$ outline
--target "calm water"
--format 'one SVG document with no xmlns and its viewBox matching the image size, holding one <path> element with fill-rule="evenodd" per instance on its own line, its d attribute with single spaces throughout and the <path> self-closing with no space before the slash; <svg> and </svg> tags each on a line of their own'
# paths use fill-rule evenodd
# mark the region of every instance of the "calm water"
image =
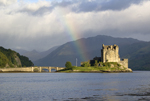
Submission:
<svg viewBox="0 0 150 101">
<path fill-rule="evenodd" d="M 129 73 L 0 73 L 0 101 L 104 101 L 135 101 L 139 100 L 140 101 L 149 101 L 150 99 L 150 72 L 142 71 L 135 71 L 137 72 Z"/>
</svg>

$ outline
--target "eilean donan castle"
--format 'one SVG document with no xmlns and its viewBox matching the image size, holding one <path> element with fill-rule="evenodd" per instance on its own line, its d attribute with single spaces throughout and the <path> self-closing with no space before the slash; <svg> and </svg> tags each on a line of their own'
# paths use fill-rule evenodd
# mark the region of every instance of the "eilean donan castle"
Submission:
<svg viewBox="0 0 150 101">
<path fill-rule="evenodd" d="M 120 69 L 121 68 L 124 68 L 129 69 L 128 66 L 128 59 L 120 59 L 119 52 L 119 46 L 115 44 L 113 45 L 104 45 L 103 43 L 101 51 L 101 57 L 96 57 L 92 60 L 90 60 L 87 62 L 91 65 L 89 66 L 94 66 L 96 61 L 96 63 L 97 63 L 99 67 L 103 66 L 101 64 L 102 61 L 102 63 L 109 62 L 115 62 L 121 65 Z M 84 63 L 86 62 L 81 62 L 81 67 Z"/>
</svg>

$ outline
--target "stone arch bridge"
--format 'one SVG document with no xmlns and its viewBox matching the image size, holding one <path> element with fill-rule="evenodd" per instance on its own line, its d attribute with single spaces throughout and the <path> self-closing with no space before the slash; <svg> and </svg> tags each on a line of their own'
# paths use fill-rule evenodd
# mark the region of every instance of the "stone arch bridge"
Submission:
<svg viewBox="0 0 150 101">
<path fill-rule="evenodd" d="M 39 72 L 42 72 L 43 69 L 48 69 L 50 73 L 52 69 L 55 69 L 56 71 L 64 69 L 64 67 L 21 67 L 19 68 L 0 68 L 0 72 L 34 72 L 35 70 Z"/>
</svg>

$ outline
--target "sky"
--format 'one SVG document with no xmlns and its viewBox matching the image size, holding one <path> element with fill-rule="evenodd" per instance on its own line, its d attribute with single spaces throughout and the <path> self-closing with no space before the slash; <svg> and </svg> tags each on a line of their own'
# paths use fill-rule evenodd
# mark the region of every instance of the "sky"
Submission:
<svg viewBox="0 0 150 101">
<path fill-rule="evenodd" d="M 76 39 L 90 37 L 98 35 L 104 35 L 116 37 L 127 38 L 134 38 L 140 40 L 146 41 L 150 41 L 150 0 L 0 0 L 0 45 L 6 48 L 17 49 L 32 50 L 34 49 L 40 51 L 44 51 L 49 49 L 54 46 L 61 45 L 69 41 L 78 40 Z"/>
</svg>

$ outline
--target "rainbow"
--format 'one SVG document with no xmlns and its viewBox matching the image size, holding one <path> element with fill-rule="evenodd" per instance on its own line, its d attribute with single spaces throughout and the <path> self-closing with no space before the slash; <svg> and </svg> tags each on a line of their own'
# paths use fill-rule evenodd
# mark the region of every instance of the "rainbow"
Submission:
<svg viewBox="0 0 150 101">
<path fill-rule="evenodd" d="M 85 53 L 86 49 L 84 42 L 85 41 L 79 40 L 78 39 L 80 38 L 79 33 L 76 28 L 76 26 L 74 22 L 73 24 L 73 19 L 68 19 L 64 16 L 61 15 L 65 15 L 62 13 L 66 11 L 61 12 L 63 11 L 59 12 L 59 14 L 57 14 L 59 18 L 61 23 L 65 28 L 66 32 L 68 35 L 69 37 L 70 35 L 71 40 L 75 41 L 74 46 L 77 50 L 77 51 L 80 56 L 80 60 L 85 61 L 87 61 L 89 56 L 87 56 L 89 55 Z"/>
</svg>

